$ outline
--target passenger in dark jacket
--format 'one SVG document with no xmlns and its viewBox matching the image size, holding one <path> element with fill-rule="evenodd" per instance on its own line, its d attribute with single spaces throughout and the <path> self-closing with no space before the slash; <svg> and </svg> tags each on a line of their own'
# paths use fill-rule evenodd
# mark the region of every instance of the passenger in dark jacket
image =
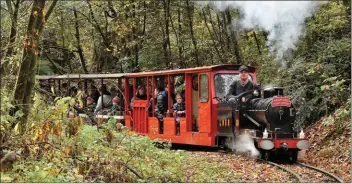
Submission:
<svg viewBox="0 0 352 184">
<path fill-rule="evenodd" d="M 163 133 L 163 116 L 166 111 L 167 113 L 168 107 L 168 97 L 167 93 L 164 89 L 159 87 L 156 92 L 157 92 L 156 96 L 156 100 L 155 115 L 159 121 L 159 127 L 160 125 L 159 133 Z"/>
<path fill-rule="evenodd" d="M 176 135 L 179 135 L 180 133 L 180 117 L 184 117 L 185 115 L 185 103 L 184 105 L 183 100 L 181 94 L 177 94 L 176 97 L 176 101 L 177 101 L 173 106 L 173 112 L 175 113 L 176 129 Z"/>
<path fill-rule="evenodd" d="M 89 93 L 89 97 L 93 99 L 95 104 L 96 103 L 97 103 L 100 96 L 99 92 L 96 86 L 92 84 L 90 86 Z"/>
<path fill-rule="evenodd" d="M 139 85 L 141 86 L 138 86 L 136 96 L 136 100 L 147 100 L 146 89 L 147 88 L 143 85 Z M 133 110 L 134 98 L 132 98 L 130 104 L 129 109 L 132 110 Z"/>
<path fill-rule="evenodd" d="M 162 117 L 163 115 L 163 114 L 167 112 L 168 108 L 167 109 L 168 105 L 168 95 L 166 91 L 162 90 L 163 91 L 159 91 L 159 92 L 156 99 L 157 99 L 156 104 L 156 113 L 161 114 Z"/>
</svg>

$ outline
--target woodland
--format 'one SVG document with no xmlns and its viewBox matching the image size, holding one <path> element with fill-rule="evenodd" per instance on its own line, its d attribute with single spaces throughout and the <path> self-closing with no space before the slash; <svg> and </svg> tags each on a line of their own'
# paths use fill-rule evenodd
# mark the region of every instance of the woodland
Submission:
<svg viewBox="0 0 352 184">
<path fill-rule="evenodd" d="M 249 28 L 238 23 L 247 16 L 245 7 L 225 6 L 188 0 L 182 1 L 162 0 L 158 1 L 148 0 L 98 1 L 84 0 L 80 1 L 36 0 L 32 1 L 16 0 L 1 1 L 0 57 L 1 61 L 1 131 L 0 135 L 1 181 L 6 182 L 251 182 L 269 182 L 265 180 L 252 179 L 244 180 L 241 174 L 229 163 L 211 162 L 181 150 L 160 149 L 153 147 L 153 141 L 129 131 L 118 129 L 112 122 L 108 122 L 101 131 L 86 125 L 77 118 L 70 120 L 61 118 L 62 113 L 67 111 L 70 98 L 60 98 L 54 102 L 46 102 L 35 75 L 56 75 L 74 73 L 123 73 L 186 68 L 222 64 L 243 64 L 257 67 L 258 82 L 263 86 L 282 86 L 291 99 L 297 110 L 296 126 L 302 128 L 312 127 L 318 124 L 334 132 L 324 131 L 327 137 L 350 129 L 351 107 L 351 2 L 347 0 L 331 0 L 317 6 L 311 15 L 304 17 L 301 28 L 293 33 L 298 34 L 293 46 L 289 46 L 281 52 L 285 45 L 273 46 L 281 40 L 273 41 L 273 32 L 260 26 Z M 339 150 L 347 153 L 346 157 L 351 158 L 349 147 Z M 286 182 L 278 177 L 275 181 Z M 317 130 L 317 128 L 309 128 L 306 130 Z"/>
</svg>

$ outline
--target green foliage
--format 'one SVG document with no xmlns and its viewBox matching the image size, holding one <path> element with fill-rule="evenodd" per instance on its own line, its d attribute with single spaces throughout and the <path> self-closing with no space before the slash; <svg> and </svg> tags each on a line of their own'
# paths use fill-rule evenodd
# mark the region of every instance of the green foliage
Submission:
<svg viewBox="0 0 352 184">
<path fill-rule="evenodd" d="M 3 181 L 20 182 L 136 182 L 183 182 L 187 181 L 202 182 L 212 182 L 223 181 L 223 178 L 229 178 L 228 166 L 206 163 L 200 158 L 190 158 L 186 152 L 170 150 L 171 145 L 166 145 L 165 149 L 159 149 L 154 146 L 153 141 L 146 137 L 124 129 L 116 131 L 116 124 L 113 118 L 97 130 L 97 128 L 89 125 L 82 126 L 78 132 L 73 134 L 67 134 L 70 131 L 69 127 L 79 127 L 80 118 L 71 119 L 71 120 L 62 119 L 62 114 L 67 112 L 69 103 L 74 103 L 73 99 L 69 97 L 56 99 L 55 105 L 50 107 L 45 110 L 40 95 L 35 95 L 34 102 L 34 106 L 37 111 L 33 111 L 30 119 L 31 125 L 23 138 L 27 137 L 24 142 L 26 146 L 19 148 L 19 153 L 24 156 L 14 164 L 12 169 L 5 172 Z M 122 165 L 124 163 L 140 175 L 142 179 L 137 177 L 131 170 Z M 47 121 L 43 122 L 43 119 L 56 120 L 52 127 Z M 188 169 L 194 170 L 192 177 L 187 174 Z M 59 125 L 64 127 L 60 130 L 67 133 L 58 133 Z M 12 142 L 12 149 L 16 149 L 15 142 Z M 48 144 L 41 144 L 44 140 Z"/>
<path fill-rule="evenodd" d="M 308 25 L 310 30 L 319 32 L 319 35 L 322 35 L 340 31 L 340 29 L 342 29 L 346 23 L 347 14 L 346 13 L 347 7 L 340 3 L 334 2 L 330 2 L 324 5 L 323 5 L 321 9 L 314 16 L 307 24 Z"/>
<path fill-rule="evenodd" d="M 346 7 L 335 2 L 330 2 L 325 5 L 315 14 L 313 18 L 307 21 L 307 32 L 306 37 L 302 38 L 299 46 L 294 54 L 294 58 L 289 61 L 287 68 L 281 70 L 277 82 L 282 86 L 286 87 L 288 93 L 292 98 L 294 104 L 298 111 L 297 122 L 299 126 L 304 126 L 318 120 L 323 116 L 334 112 L 338 108 L 346 103 L 351 93 L 350 87 L 351 79 L 350 81 L 351 62 L 350 64 L 351 53 L 347 50 L 351 50 L 350 34 L 350 30 L 346 32 L 345 25 L 347 22 Z"/>
<path fill-rule="evenodd" d="M 15 106 L 14 103 L 13 105 L 11 94 L 12 94 L 7 88 L 1 90 L 1 130 L 7 130 L 10 126 L 11 124 L 16 123 L 16 119 L 22 116 L 24 114 L 20 111 L 17 111 L 15 115 L 14 116 L 10 116 L 9 112 L 16 107 Z"/>
<path fill-rule="evenodd" d="M 322 124 L 325 126 L 335 125 L 338 128 L 340 128 L 347 124 L 350 124 L 351 116 L 351 98 L 349 98 L 345 105 L 338 108 L 335 112 L 331 114 L 327 117 L 324 117 L 323 120 Z"/>
</svg>

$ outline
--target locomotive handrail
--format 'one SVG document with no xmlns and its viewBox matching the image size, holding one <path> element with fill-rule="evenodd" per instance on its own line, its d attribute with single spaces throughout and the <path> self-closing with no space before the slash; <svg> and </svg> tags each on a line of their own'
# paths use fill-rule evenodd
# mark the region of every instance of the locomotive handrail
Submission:
<svg viewBox="0 0 352 184">
<path fill-rule="evenodd" d="M 257 122 L 252 118 L 246 114 L 244 112 L 243 116 L 247 117 L 252 123 L 259 127 L 260 127 L 260 124 Z"/>
</svg>

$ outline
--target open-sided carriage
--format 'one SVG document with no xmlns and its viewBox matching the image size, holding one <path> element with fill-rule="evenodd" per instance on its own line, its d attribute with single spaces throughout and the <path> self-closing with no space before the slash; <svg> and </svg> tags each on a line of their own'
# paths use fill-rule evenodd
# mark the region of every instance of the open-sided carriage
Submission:
<svg viewBox="0 0 352 184">
<path fill-rule="evenodd" d="M 83 104 L 78 107 L 70 107 L 70 111 L 66 115 L 71 118 L 79 116 L 90 122 L 92 118 L 100 123 L 104 120 L 108 119 L 110 116 L 116 120 L 124 122 L 124 111 L 108 115 L 108 109 L 102 108 L 99 114 L 93 114 L 92 110 L 87 103 L 86 98 L 88 95 L 90 88 L 90 84 L 103 85 L 105 80 L 110 80 L 117 87 L 118 91 L 117 95 L 119 99 L 124 99 L 123 97 L 124 93 L 122 89 L 124 72 L 123 74 L 118 73 L 116 74 L 77 74 L 55 75 L 41 76 L 37 76 L 40 82 L 40 86 L 54 95 L 63 97 L 70 96 L 78 101 L 82 100 Z M 119 102 L 119 106 L 123 107 L 125 101 L 121 100 Z M 81 92 L 81 97 L 79 93 L 78 95 L 77 92 Z M 104 101 L 104 97 L 102 100 Z"/>
</svg>

